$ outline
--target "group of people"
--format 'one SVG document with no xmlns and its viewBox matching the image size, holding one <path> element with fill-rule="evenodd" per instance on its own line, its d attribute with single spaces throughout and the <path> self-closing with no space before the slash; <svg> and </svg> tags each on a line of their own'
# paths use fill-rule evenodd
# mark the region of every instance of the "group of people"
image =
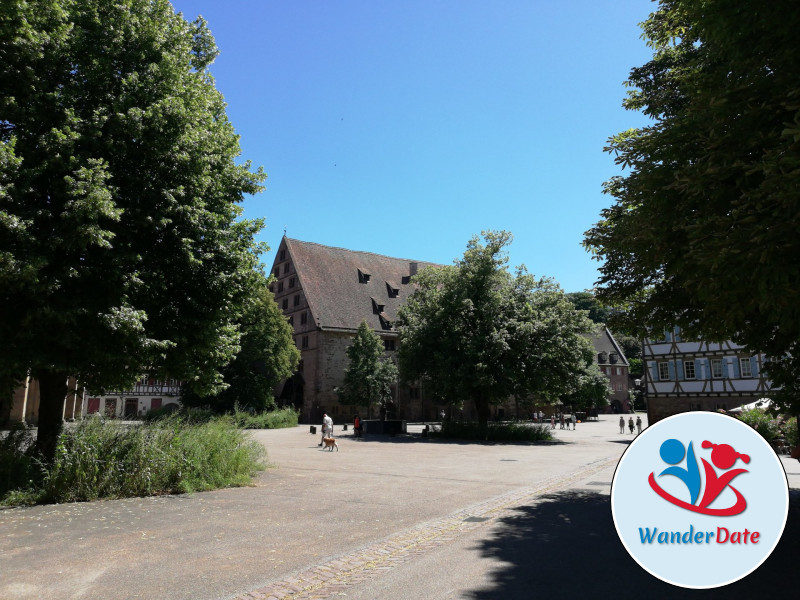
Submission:
<svg viewBox="0 0 800 600">
<path fill-rule="evenodd" d="M 634 426 L 637 430 L 637 435 L 641 433 L 642 429 L 642 423 L 641 416 L 637 416 L 635 423 L 632 416 L 629 417 L 627 422 L 630 434 L 634 434 Z M 620 433 L 623 434 L 625 433 L 625 421 L 624 416 L 621 415 L 619 421 Z"/>
<path fill-rule="evenodd" d="M 569 429 L 570 422 L 572 425 L 572 429 L 575 430 L 577 421 L 576 416 L 573 412 L 571 415 L 566 415 L 562 413 L 558 413 L 558 415 L 553 415 L 551 418 L 551 429 L 555 429 L 556 420 L 560 425 L 560 429 Z"/>
</svg>

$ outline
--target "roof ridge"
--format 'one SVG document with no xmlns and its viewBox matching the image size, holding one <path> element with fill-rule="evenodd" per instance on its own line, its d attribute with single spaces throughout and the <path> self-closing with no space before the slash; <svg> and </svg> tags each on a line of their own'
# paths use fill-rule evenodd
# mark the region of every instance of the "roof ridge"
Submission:
<svg viewBox="0 0 800 600">
<path fill-rule="evenodd" d="M 424 260 L 398 257 L 366 251 L 354 250 L 347 248 L 322 244 L 315 242 L 310 242 L 293 238 L 285 237 L 286 241 L 291 242 L 297 242 L 303 244 L 316 246 L 336 250 L 340 250 L 356 254 L 362 254 L 391 259 L 411 262 L 424 263 L 432 265 L 443 266 L 436 263 Z"/>
</svg>

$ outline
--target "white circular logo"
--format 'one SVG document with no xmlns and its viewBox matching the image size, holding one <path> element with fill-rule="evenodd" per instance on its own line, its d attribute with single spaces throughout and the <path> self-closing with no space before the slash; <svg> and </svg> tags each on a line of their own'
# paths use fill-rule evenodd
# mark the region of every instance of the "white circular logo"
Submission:
<svg viewBox="0 0 800 600">
<path fill-rule="evenodd" d="M 617 532 L 627 551 L 648 572 L 666 582 L 686 588 L 710 588 L 722 586 L 743 578 L 764 562 L 778 543 L 787 519 L 789 499 L 787 478 L 781 462 L 769 444 L 753 429 L 736 419 L 715 413 L 691 412 L 669 417 L 648 428 L 631 443 L 616 468 L 611 495 L 612 514 Z"/>
</svg>

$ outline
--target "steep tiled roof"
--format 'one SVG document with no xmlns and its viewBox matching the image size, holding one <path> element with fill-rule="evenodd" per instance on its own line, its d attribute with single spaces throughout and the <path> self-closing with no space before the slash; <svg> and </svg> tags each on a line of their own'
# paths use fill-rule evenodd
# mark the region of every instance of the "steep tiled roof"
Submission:
<svg viewBox="0 0 800 600">
<path fill-rule="evenodd" d="M 603 362 L 598 361 L 598 364 L 607 365 L 617 364 L 616 365 L 628 366 L 628 362 L 622 350 L 619 346 L 611 333 L 607 328 L 603 328 L 596 334 L 590 336 L 592 343 L 597 354 L 604 352 L 606 353 L 606 360 Z M 619 358 L 615 364 L 610 361 L 610 355 L 615 352 Z"/>
<path fill-rule="evenodd" d="M 355 251 L 292 239 L 283 238 L 290 256 L 313 317 L 322 329 L 336 329 L 355 330 L 365 318 L 373 330 L 384 330 L 386 321 L 393 321 L 396 317 L 398 308 L 413 290 L 407 279 L 416 271 L 435 264 L 416 260 L 394 258 L 366 252 Z M 374 305 L 383 306 L 383 312 L 376 314 Z"/>
</svg>

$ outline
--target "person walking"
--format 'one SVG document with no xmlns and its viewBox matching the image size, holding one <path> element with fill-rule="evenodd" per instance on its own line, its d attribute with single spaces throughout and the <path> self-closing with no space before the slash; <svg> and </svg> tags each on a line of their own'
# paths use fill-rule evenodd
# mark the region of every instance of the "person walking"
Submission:
<svg viewBox="0 0 800 600">
<path fill-rule="evenodd" d="M 576 428 L 576 424 L 577 420 L 576 415 L 574 412 L 571 414 L 571 418 L 572 428 L 574 431 Z"/>
<path fill-rule="evenodd" d="M 623 434 L 624 434 L 625 430 L 625 424 L 624 417 L 622 416 L 620 416 L 619 423 L 620 433 Z"/>
<path fill-rule="evenodd" d="M 322 437 L 321 442 L 317 445 L 322 447 L 324 438 L 328 437 L 332 437 L 333 427 L 333 422 L 331 418 L 325 412 L 323 416 L 322 431 Z"/>
<path fill-rule="evenodd" d="M 355 437 L 361 437 L 362 429 L 360 416 L 357 413 L 354 417 L 354 431 Z"/>
<path fill-rule="evenodd" d="M 637 431 L 637 435 L 641 433 L 642 431 L 642 423 L 641 416 L 637 415 L 636 423 Z"/>
<path fill-rule="evenodd" d="M 631 434 L 635 433 L 634 432 L 634 422 L 632 417 L 629 417 L 628 424 L 629 429 Z"/>
</svg>

